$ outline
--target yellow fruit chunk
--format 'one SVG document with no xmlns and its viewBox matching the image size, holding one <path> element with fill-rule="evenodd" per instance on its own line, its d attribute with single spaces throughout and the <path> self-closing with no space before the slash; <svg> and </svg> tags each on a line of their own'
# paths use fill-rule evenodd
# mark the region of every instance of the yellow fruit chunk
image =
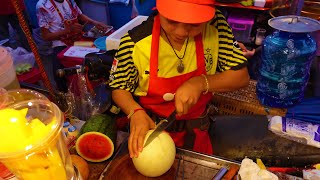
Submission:
<svg viewBox="0 0 320 180">
<path fill-rule="evenodd" d="M 320 163 L 319 163 L 315 165 L 315 168 L 319 170 L 320 170 Z"/>
<path fill-rule="evenodd" d="M 256 159 L 257 165 L 258 165 L 260 169 L 262 169 L 266 170 L 266 168 L 264 164 L 260 158 L 258 158 Z"/>
<path fill-rule="evenodd" d="M 1 110 L 0 111 L 0 115 L 1 119 L 0 122 L 0 137 L 4 137 L 6 138 L 2 138 L 0 145 L 0 152 L 13 152 L 19 150 L 23 150 L 24 146 L 24 140 L 28 137 L 29 137 L 31 133 L 31 129 L 27 126 L 27 122 L 25 117 L 27 112 L 27 109 L 18 110 L 10 109 L 3 109 Z"/>
<path fill-rule="evenodd" d="M 58 150 L 56 146 L 57 142 L 57 139 L 49 139 L 47 142 L 43 140 L 50 135 L 57 125 L 57 121 L 54 117 L 50 123 L 46 125 L 38 119 L 34 119 L 29 122 L 27 121 L 26 117 L 28 109 L 17 110 L 11 109 L 0 110 L 0 136 L 3 137 L 0 144 L 0 153 L 5 153 L 16 152 L 24 150 L 28 150 L 36 146 L 38 146 L 24 157 L 19 156 L 17 159 L 12 158 L 10 161 L 5 161 L 4 164 L 20 179 L 54 179 L 65 180 L 67 176 L 65 169 L 65 166 L 61 158 Z M 41 144 L 41 146 L 37 145 Z"/>
</svg>

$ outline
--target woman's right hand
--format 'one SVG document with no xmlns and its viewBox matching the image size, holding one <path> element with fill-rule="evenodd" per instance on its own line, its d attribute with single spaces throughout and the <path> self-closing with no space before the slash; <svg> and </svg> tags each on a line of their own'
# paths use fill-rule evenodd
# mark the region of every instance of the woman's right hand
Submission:
<svg viewBox="0 0 320 180">
<path fill-rule="evenodd" d="M 70 27 L 69 25 L 67 29 L 69 33 L 75 34 L 79 34 L 82 33 L 83 26 L 81 24 L 77 23 L 74 23 L 70 25 Z"/>
<path fill-rule="evenodd" d="M 131 158 L 136 157 L 138 157 L 140 151 L 141 152 L 142 151 L 144 143 L 144 140 L 147 133 L 149 129 L 155 128 L 155 124 L 153 120 L 147 115 L 145 111 L 137 111 L 131 116 L 130 123 L 130 133 L 129 137 L 128 144 L 129 153 Z"/>
</svg>

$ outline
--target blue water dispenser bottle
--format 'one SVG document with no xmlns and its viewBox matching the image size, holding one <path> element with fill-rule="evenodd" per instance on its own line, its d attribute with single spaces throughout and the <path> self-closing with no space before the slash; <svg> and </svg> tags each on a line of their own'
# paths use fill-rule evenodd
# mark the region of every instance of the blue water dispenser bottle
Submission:
<svg viewBox="0 0 320 180">
<path fill-rule="evenodd" d="M 261 104 L 272 107 L 285 108 L 292 106 L 300 102 L 303 98 L 306 85 L 307 85 L 310 73 L 310 66 L 313 59 L 314 59 L 317 48 L 316 41 L 307 33 L 315 31 L 320 29 L 320 22 L 310 18 L 300 16 L 291 15 L 287 16 L 280 16 L 269 20 L 269 25 L 275 29 L 274 33 L 266 37 L 262 49 L 262 58 L 259 71 L 256 90 L 257 96 Z"/>
</svg>

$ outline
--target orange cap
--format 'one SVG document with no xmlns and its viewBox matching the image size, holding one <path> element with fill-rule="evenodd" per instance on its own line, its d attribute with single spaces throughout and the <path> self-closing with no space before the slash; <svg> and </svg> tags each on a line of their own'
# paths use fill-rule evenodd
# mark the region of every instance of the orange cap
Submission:
<svg viewBox="0 0 320 180">
<path fill-rule="evenodd" d="M 191 23 L 201 23 L 206 22 L 213 18 L 215 13 L 214 2 L 214 0 L 157 0 L 156 5 L 157 9 L 161 15 L 171 20 L 178 21 L 176 22 Z"/>
</svg>

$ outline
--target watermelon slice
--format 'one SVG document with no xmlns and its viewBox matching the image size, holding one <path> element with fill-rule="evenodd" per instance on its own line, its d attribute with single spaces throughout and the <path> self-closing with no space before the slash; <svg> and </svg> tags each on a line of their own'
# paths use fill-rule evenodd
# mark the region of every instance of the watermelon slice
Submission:
<svg viewBox="0 0 320 180">
<path fill-rule="evenodd" d="M 77 152 L 80 156 L 88 161 L 93 162 L 101 162 L 106 160 L 110 158 L 112 155 L 114 151 L 114 145 L 111 139 L 107 136 L 99 132 L 87 132 L 79 136 L 79 137 L 76 142 L 76 150 Z"/>
</svg>

